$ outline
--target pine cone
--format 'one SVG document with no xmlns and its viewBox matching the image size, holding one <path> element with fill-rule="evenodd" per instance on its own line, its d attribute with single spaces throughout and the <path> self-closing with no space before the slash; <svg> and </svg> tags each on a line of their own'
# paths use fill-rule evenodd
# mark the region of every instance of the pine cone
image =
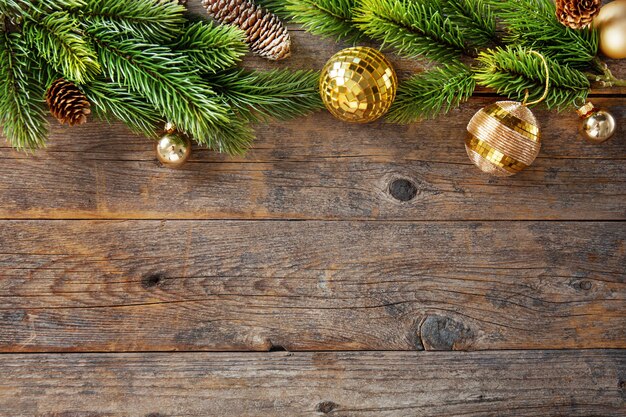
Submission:
<svg viewBox="0 0 626 417">
<path fill-rule="evenodd" d="M 576 30 L 581 29 L 590 25 L 599 13 L 602 6 L 602 0 L 556 0 L 557 19 L 564 25 Z"/>
<path fill-rule="evenodd" d="M 290 56 L 290 49 L 291 43 L 289 33 L 277 16 L 259 7 L 249 0 L 203 0 L 203 4 L 212 18 L 223 24 L 233 24 L 244 30 L 247 36 L 247 41 L 253 54 L 272 60 L 281 60 Z"/>
<path fill-rule="evenodd" d="M 90 104 L 86 97 L 74 83 L 63 79 L 59 79 L 53 83 L 47 92 L 46 96 L 46 100 L 53 116 L 62 124 L 68 124 L 71 126 L 83 124 L 87 122 L 87 116 L 91 113 Z"/>
</svg>

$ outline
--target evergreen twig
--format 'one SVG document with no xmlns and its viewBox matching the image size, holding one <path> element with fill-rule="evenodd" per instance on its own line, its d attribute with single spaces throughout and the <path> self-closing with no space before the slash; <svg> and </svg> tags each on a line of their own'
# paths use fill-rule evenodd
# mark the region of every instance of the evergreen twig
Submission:
<svg viewBox="0 0 626 417">
<path fill-rule="evenodd" d="M 23 34 L 26 41 L 33 47 L 37 49 L 39 54 L 56 70 L 64 75 L 67 79 L 80 83 L 84 83 L 94 79 L 100 71 L 95 52 L 85 39 L 82 33 L 77 31 L 78 21 L 65 11 L 57 11 L 39 19 L 27 19 L 23 26 Z"/>
<path fill-rule="evenodd" d="M 542 96 L 546 83 L 546 76 L 542 60 L 537 56 L 531 53 L 530 49 L 521 47 L 498 48 L 481 53 L 478 59 L 479 63 L 475 78 L 480 85 L 494 89 L 499 93 L 517 101 L 523 101 L 528 90 L 529 95 L 528 100 L 535 100 Z M 548 59 L 548 66 L 550 70 L 550 85 L 545 103 L 549 109 L 561 109 L 571 107 L 577 102 L 586 99 L 590 89 L 590 83 L 584 73 L 568 66 L 561 65 L 556 61 Z"/>
<path fill-rule="evenodd" d="M 457 61 L 459 56 L 465 52 L 465 40 L 459 28 L 448 18 L 443 15 L 439 9 L 428 2 L 420 2 L 409 0 L 360 0 L 356 13 L 355 21 L 363 32 L 373 39 L 382 41 L 384 46 L 393 47 L 401 56 L 414 57 L 422 56 L 439 62 L 452 64 Z"/>
<path fill-rule="evenodd" d="M 38 69 L 29 57 L 29 49 L 18 33 L 7 33 L 4 29 L 0 34 L 0 124 L 2 125 L 4 134 L 15 148 L 31 150 L 43 146 L 48 132 L 45 114 L 45 104 L 43 99 L 45 92 L 41 84 L 34 79 L 31 74 Z"/>
<path fill-rule="evenodd" d="M 400 85 L 398 95 L 388 115 L 388 120 L 392 122 L 406 124 L 429 118 L 433 118 L 442 113 L 446 113 L 468 99 L 473 95 L 476 85 L 471 69 L 464 64 L 456 64 L 443 66 L 414 76 Z"/>
<path fill-rule="evenodd" d="M 469 46 L 478 48 L 487 46 L 499 42 L 496 30 L 496 20 L 495 15 L 486 0 L 435 0 L 439 5 L 442 11 L 460 30 Z"/>
<path fill-rule="evenodd" d="M 597 31 L 589 29 L 574 30 L 561 24 L 556 17 L 556 7 L 553 0 L 488 0 L 490 5 L 495 11 L 498 18 L 502 20 L 508 33 L 505 39 L 507 44 L 531 48 L 563 64 L 580 69 L 584 69 L 594 66 L 594 60 L 598 52 L 598 38 Z"/>
<path fill-rule="evenodd" d="M 297 71 L 293 72 L 281 70 L 262 72 L 253 72 L 237 70 L 217 75 L 209 78 L 209 83 L 238 114 L 249 122 L 266 122 L 272 120 L 284 120 L 301 116 L 320 109 L 323 107 L 318 91 L 319 73 L 312 71 Z"/>
<path fill-rule="evenodd" d="M 122 33 L 133 33 L 152 43 L 168 42 L 179 37 L 182 33 L 185 20 L 185 8 L 176 1 L 132 0 L 85 0 L 87 5 L 76 11 L 84 17 L 84 22 L 89 26 L 105 26 Z"/>
<path fill-rule="evenodd" d="M 245 43 L 245 33 L 235 26 L 217 26 L 213 24 L 205 22 L 197 22 L 187 26 L 179 41 L 173 45 L 173 49 L 185 55 L 189 61 L 189 65 L 193 68 L 197 68 L 204 73 L 214 73 L 228 69 L 236 65 L 246 53 L 248 49 Z"/>
<path fill-rule="evenodd" d="M 126 88 L 115 84 L 107 80 L 97 80 L 81 87 L 83 91 L 92 105 L 93 112 L 95 116 L 108 122 L 119 120 L 126 124 L 134 133 L 142 134 L 150 138 L 157 138 L 157 125 L 163 121 L 155 111 L 154 107 L 149 104 L 138 95 L 130 91 Z"/>
</svg>

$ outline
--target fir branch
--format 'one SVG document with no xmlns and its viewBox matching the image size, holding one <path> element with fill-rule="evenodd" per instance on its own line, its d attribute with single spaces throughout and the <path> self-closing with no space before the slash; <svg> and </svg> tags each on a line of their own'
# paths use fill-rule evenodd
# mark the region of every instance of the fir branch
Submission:
<svg viewBox="0 0 626 417">
<path fill-rule="evenodd" d="M 55 11 L 67 10 L 84 6 L 84 0 L 57 0 L 53 1 L 39 0 L 0 0 L 0 14 L 13 18 L 26 15 L 27 16 L 31 16 L 35 14 L 39 14 L 41 15 Z"/>
<path fill-rule="evenodd" d="M 109 80 L 97 80 L 81 87 L 83 91 L 92 105 L 93 112 L 96 117 L 106 121 L 111 122 L 116 119 L 121 121 L 127 125 L 133 133 L 142 134 L 151 138 L 157 138 L 157 125 L 163 121 L 154 107 L 150 105 L 140 96 L 124 87 L 117 85 Z"/>
<path fill-rule="evenodd" d="M 289 0 L 255 0 L 255 3 L 267 10 L 273 13 L 283 20 L 291 19 L 291 13 L 286 9 L 286 5 Z"/>
<path fill-rule="evenodd" d="M 517 101 L 522 101 L 525 96 L 525 91 L 529 91 L 529 101 L 538 100 L 544 93 L 546 82 L 546 75 L 542 60 L 537 56 L 531 53 L 529 49 L 520 47 L 515 48 L 509 47 L 505 49 L 499 48 L 481 53 L 478 58 L 479 66 L 476 70 L 475 78 L 480 85 L 494 89 L 499 93 Z M 585 74 L 580 71 L 558 63 L 557 61 L 548 59 L 548 66 L 550 70 L 550 85 L 545 105 L 550 109 L 561 109 L 573 106 L 576 102 L 587 99 L 590 88 L 590 83 Z"/>
<path fill-rule="evenodd" d="M 444 14 L 449 17 L 451 21 L 459 27 L 464 37 L 471 46 L 478 47 L 485 47 L 498 42 L 498 37 L 496 33 L 496 20 L 493 12 L 485 0 L 436 0 L 439 4 Z"/>
<path fill-rule="evenodd" d="M 355 8 L 359 0 L 265 0 L 260 3 L 283 17 L 289 16 L 297 23 L 301 25 L 308 31 L 313 34 L 324 37 L 356 42 L 362 35 L 355 26 L 353 20 Z"/>
<path fill-rule="evenodd" d="M 440 13 L 439 9 L 426 2 L 420 2 L 409 0 L 361 0 L 354 19 L 360 29 L 367 35 L 372 38 L 383 42 L 385 46 L 393 47 L 399 54 L 409 57 L 423 56 L 444 63 L 455 63 L 460 55 L 465 52 L 465 42 L 461 32 L 458 27 Z"/>
<path fill-rule="evenodd" d="M 279 70 L 264 72 L 249 72 L 238 70 L 233 70 L 210 78 L 209 82 L 212 86 L 235 111 L 239 115 L 249 122 L 266 122 L 272 120 L 286 120 L 306 115 L 323 107 L 318 89 L 319 73 L 312 71 L 297 71 Z"/>
<path fill-rule="evenodd" d="M 228 107 L 221 103 L 219 98 L 201 78 L 187 66 L 187 61 L 184 56 L 166 47 L 147 43 L 140 39 L 121 39 L 119 34 L 100 29 L 93 33 L 102 66 L 107 76 L 117 83 L 128 87 L 142 96 L 158 110 L 163 118 L 174 123 L 179 130 L 190 135 L 198 142 L 214 149 L 231 153 L 243 153 L 252 139 L 252 131 L 239 121 L 230 117 Z"/>
<path fill-rule="evenodd" d="M 467 101 L 473 94 L 476 86 L 472 71 L 464 64 L 455 64 L 457 65 L 444 66 L 416 75 L 401 84 L 397 97 L 387 117 L 390 122 L 406 124 L 437 116 L 442 113 L 446 113 L 453 108 L 458 107 L 460 103 Z"/>
<path fill-rule="evenodd" d="M 78 21 L 65 11 L 58 11 L 50 14 L 40 19 L 25 19 L 22 30 L 25 39 L 55 70 L 62 74 L 64 78 L 81 84 L 92 80 L 100 71 L 100 67 L 97 61 L 97 57 L 90 44 L 85 41 L 84 35 L 76 30 L 79 25 Z"/>
<path fill-rule="evenodd" d="M 189 60 L 192 68 L 197 68 L 204 73 L 215 73 L 235 66 L 247 52 L 248 48 L 245 42 L 245 33 L 237 27 L 228 25 L 215 25 L 211 23 L 203 22 L 196 22 L 186 27 L 185 31 L 179 41 L 173 45 L 173 49 L 186 56 Z"/>
<path fill-rule="evenodd" d="M 118 32 L 131 33 L 143 38 L 150 43 L 157 43 L 170 42 L 181 35 L 185 20 L 184 13 L 186 8 L 177 1 L 129 0 L 87 0 L 87 6 L 80 9 L 80 13 L 94 26 L 107 26 Z"/>
<path fill-rule="evenodd" d="M 45 116 L 45 103 L 43 99 L 45 91 L 42 85 L 32 78 L 31 73 L 36 70 L 34 62 L 30 61 L 29 50 L 18 33 L 8 33 L 1 31 L 0 39 L 0 123 L 3 127 L 3 131 L 13 147 L 20 149 L 35 149 L 45 145 L 47 134 L 47 124 Z"/>
<path fill-rule="evenodd" d="M 585 69 L 594 65 L 594 59 L 597 55 L 599 42 L 597 32 L 591 29 L 574 30 L 561 24 L 556 17 L 556 7 L 553 0 L 488 0 L 497 16 L 506 26 L 508 33 L 505 39 L 507 44 L 531 48 L 561 63 L 580 69 Z"/>
</svg>

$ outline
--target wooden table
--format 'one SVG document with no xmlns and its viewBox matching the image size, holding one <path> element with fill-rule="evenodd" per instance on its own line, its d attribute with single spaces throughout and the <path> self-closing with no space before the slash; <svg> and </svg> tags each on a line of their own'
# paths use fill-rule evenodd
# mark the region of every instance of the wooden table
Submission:
<svg viewBox="0 0 626 417">
<path fill-rule="evenodd" d="M 150 141 L 130 134 L 123 126 L 95 122 L 71 130 L 54 125 L 49 148 L 30 157 L 1 144 L 0 209 L 0 369 L 0 417 L 337 416 L 626 416 L 626 310 L 626 90 L 598 91 L 593 101 L 610 109 L 621 123 L 616 138 L 600 147 L 587 144 L 577 135 L 577 115 L 537 112 L 545 131 L 543 153 L 532 167 L 514 179 L 490 179 L 469 162 L 463 144 L 465 126 L 473 113 L 496 98 L 485 92 L 446 117 L 409 126 L 341 124 L 324 112 L 305 119 L 258 128 L 259 140 L 246 158 L 233 159 L 198 149 L 184 170 L 170 171 L 157 164 Z M 295 56 L 279 67 L 319 68 L 341 46 L 294 30 Z M 395 59 L 402 74 L 415 70 L 415 63 Z M 626 63 L 611 63 L 615 71 L 626 77 Z M 270 64 L 251 59 L 247 65 L 271 68 Z"/>
</svg>

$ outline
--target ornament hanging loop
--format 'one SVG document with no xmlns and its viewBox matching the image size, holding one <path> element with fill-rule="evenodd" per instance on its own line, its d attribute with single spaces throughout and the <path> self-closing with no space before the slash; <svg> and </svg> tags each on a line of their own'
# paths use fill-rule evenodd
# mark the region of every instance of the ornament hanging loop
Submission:
<svg viewBox="0 0 626 417">
<path fill-rule="evenodd" d="M 531 49 L 530 53 L 537 55 L 541 60 L 543 64 L 545 70 L 546 76 L 546 84 L 544 92 L 541 98 L 532 102 L 528 102 L 529 95 L 529 91 L 527 88 L 525 92 L 525 97 L 522 105 L 526 107 L 529 106 L 538 104 L 544 101 L 548 96 L 550 85 L 550 73 L 548 64 L 546 59 L 543 55 Z"/>
</svg>

